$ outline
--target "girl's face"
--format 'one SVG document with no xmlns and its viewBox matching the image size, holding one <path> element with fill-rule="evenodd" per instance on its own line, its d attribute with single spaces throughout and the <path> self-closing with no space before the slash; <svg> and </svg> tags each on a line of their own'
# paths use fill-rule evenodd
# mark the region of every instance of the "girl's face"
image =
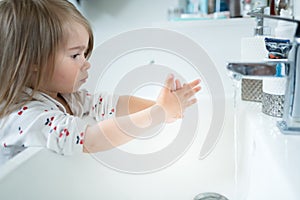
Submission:
<svg viewBox="0 0 300 200">
<path fill-rule="evenodd" d="M 71 93 L 77 91 L 82 84 L 85 83 L 88 77 L 88 73 L 87 71 L 90 67 L 90 63 L 86 59 L 85 53 L 88 47 L 89 35 L 85 28 L 81 24 L 77 23 L 70 23 L 66 29 L 67 33 L 67 39 L 65 47 L 60 48 L 56 55 L 54 70 L 52 79 L 46 83 L 42 84 L 42 90 L 51 96 L 55 96 L 59 93 Z"/>
</svg>

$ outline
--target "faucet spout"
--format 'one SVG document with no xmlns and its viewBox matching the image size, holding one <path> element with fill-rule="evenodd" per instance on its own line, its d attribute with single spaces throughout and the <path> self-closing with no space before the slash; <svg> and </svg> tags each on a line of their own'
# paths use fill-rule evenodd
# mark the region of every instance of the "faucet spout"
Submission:
<svg viewBox="0 0 300 200">
<path fill-rule="evenodd" d="M 284 106 L 283 119 L 277 124 L 282 133 L 287 134 L 300 135 L 300 38 L 297 43 L 295 39 L 295 41 L 288 60 L 286 61 L 279 60 L 260 62 L 232 62 L 227 64 L 227 69 L 235 74 L 238 74 L 244 77 L 262 77 L 278 76 L 278 75 L 287 77 L 287 85 L 285 93 L 285 102 Z M 283 71 L 282 69 L 279 75 L 276 68 L 279 63 L 284 64 L 285 68 Z"/>
<path fill-rule="evenodd" d="M 274 58 L 274 61 L 267 61 L 260 63 L 239 62 L 231 63 L 227 63 L 227 69 L 232 72 L 244 76 L 272 76 L 276 75 L 276 65 L 279 63 L 285 63 L 286 68 L 285 69 L 281 76 L 287 76 L 287 85 L 285 93 L 285 99 L 283 115 L 282 121 L 278 121 L 277 125 L 281 132 L 285 134 L 300 135 L 300 25 L 300 21 L 289 19 L 265 15 L 257 13 L 250 13 L 252 16 L 256 16 L 288 21 L 295 22 L 298 24 L 293 42 L 293 46 L 289 54 L 288 60 L 287 62 L 277 61 Z"/>
<path fill-rule="evenodd" d="M 248 13 L 252 16 L 257 16 L 265 18 L 269 18 L 279 20 L 289 21 L 290 22 L 297 23 L 297 26 L 294 38 L 293 44 L 293 48 L 289 54 L 289 58 L 290 66 L 288 72 L 288 82 L 285 94 L 285 101 L 283 119 L 282 121 L 278 122 L 278 126 L 283 133 L 288 134 L 300 134 L 300 21 L 294 19 L 284 18 L 276 16 L 265 15 L 260 13 Z"/>
<path fill-rule="evenodd" d="M 279 75 L 277 69 L 276 71 L 277 64 L 280 62 L 270 61 L 272 62 L 265 61 L 267 62 L 232 62 L 227 64 L 227 68 L 228 70 L 241 75 L 244 76 L 260 76 L 264 77 L 271 76 Z M 280 72 L 280 76 L 286 76 L 286 72 L 282 71 Z"/>
</svg>

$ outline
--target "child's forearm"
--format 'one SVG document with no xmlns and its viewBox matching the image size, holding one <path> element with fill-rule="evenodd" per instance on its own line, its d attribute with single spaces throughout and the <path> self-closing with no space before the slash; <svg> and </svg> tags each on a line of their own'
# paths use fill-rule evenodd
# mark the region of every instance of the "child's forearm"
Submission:
<svg viewBox="0 0 300 200">
<path fill-rule="evenodd" d="M 193 81 L 187 84 L 182 85 L 177 79 L 174 87 L 174 76 L 170 75 L 166 80 L 165 88 L 163 87 L 157 99 L 156 103 L 135 97 L 129 97 L 119 99 L 117 107 L 119 117 L 114 118 L 103 121 L 93 126 L 89 126 L 86 130 L 84 149 L 85 152 L 94 152 L 106 150 L 125 143 L 134 138 L 139 136 L 143 133 L 149 133 L 150 130 L 154 130 L 155 127 L 166 122 L 171 122 L 179 118 L 182 118 L 184 110 L 188 107 L 197 102 L 195 98 L 193 97 L 195 93 L 199 92 L 201 88 L 199 85 L 200 81 L 199 79 Z"/>
<path fill-rule="evenodd" d="M 155 101 L 150 100 L 134 96 L 120 96 L 117 104 L 116 115 L 118 116 L 122 116 L 135 113 L 139 111 L 143 110 L 152 106 L 155 104 Z"/>
<path fill-rule="evenodd" d="M 153 129 L 159 125 L 162 125 L 165 121 L 165 116 L 164 111 L 159 105 L 154 105 L 143 110 L 126 116 L 114 118 L 102 121 L 97 124 L 88 127 L 86 130 L 84 142 L 84 152 L 88 152 L 92 153 L 110 149 L 117 146 L 125 143 L 135 138 L 135 137 L 139 137 L 142 133 L 146 133 Z"/>
</svg>

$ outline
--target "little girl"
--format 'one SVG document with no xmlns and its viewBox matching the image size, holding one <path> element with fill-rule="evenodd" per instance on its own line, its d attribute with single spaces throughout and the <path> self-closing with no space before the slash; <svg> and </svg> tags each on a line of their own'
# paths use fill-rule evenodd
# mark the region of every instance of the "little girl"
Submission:
<svg viewBox="0 0 300 200">
<path fill-rule="evenodd" d="M 73 5 L 66 0 L 1 0 L 0 5 L 0 76 L 1 83 L 0 92 L 0 165 L 28 147 L 37 146 L 42 146 L 64 155 L 71 155 L 74 151 L 93 152 L 105 150 L 122 144 L 147 130 L 166 122 L 170 122 L 182 117 L 185 109 L 197 101 L 193 96 L 200 90 L 199 79 L 183 85 L 171 75 L 166 80 L 165 87 L 161 91 L 156 102 L 132 96 L 124 96 L 108 95 L 104 93 L 100 94 L 96 97 L 84 90 L 79 90 L 80 86 L 87 80 L 90 64 L 87 59 L 91 56 L 93 45 L 93 34 L 89 23 Z"/>
</svg>

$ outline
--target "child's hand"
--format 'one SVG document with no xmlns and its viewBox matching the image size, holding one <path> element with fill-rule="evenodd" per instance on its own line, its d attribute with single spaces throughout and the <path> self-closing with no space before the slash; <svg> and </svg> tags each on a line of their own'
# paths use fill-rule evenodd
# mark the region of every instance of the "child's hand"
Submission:
<svg viewBox="0 0 300 200">
<path fill-rule="evenodd" d="M 174 80 L 174 76 L 173 75 L 169 75 L 169 76 L 166 80 L 165 86 L 161 91 L 160 95 L 159 95 L 157 100 L 157 104 L 163 108 L 165 112 L 166 122 L 171 122 L 183 117 L 183 114 L 186 108 L 192 105 L 197 102 L 197 98 L 191 98 L 195 95 L 194 94 L 200 91 L 201 87 L 199 86 L 200 80 L 198 79 L 191 82 L 190 83 L 181 85 L 180 81 L 178 80 Z"/>
</svg>

